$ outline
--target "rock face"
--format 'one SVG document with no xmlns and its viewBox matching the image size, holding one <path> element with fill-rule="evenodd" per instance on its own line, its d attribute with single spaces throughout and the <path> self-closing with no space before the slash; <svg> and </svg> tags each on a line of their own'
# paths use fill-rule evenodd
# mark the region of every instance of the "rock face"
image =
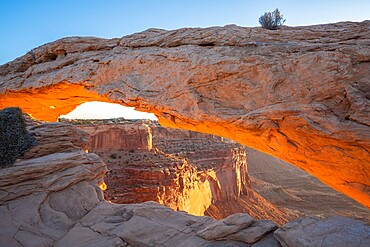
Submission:
<svg viewBox="0 0 370 247">
<path fill-rule="evenodd" d="M 277 223 L 282 224 L 293 218 L 295 214 L 283 212 L 251 189 L 248 175 L 246 157 L 246 149 L 242 146 L 212 135 L 161 127 L 152 122 L 135 122 L 127 121 L 121 124 L 75 125 L 79 129 L 89 132 L 91 142 L 89 150 L 99 155 L 107 165 L 109 170 L 106 176 L 107 189 L 104 194 L 107 199 L 116 203 L 134 203 L 150 201 L 156 201 L 175 210 L 182 210 L 195 215 L 209 215 L 217 219 L 221 219 L 238 212 L 246 212 L 257 218 L 269 218 Z M 145 140 L 148 146 L 140 145 L 141 149 L 125 145 L 132 140 Z M 119 129 L 122 134 L 130 132 L 130 136 L 124 135 L 111 135 L 112 129 Z M 104 145 L 96 146 L 96 132 L 101 137 L 100 142 Z M 127 142 L 121 138 L 128 138 Z M 105 147 L 105 142 L 110 147 Z"/>
<path fill-rule="evenodd" d="M 268 218 L 279 224 L 295 217 L 295 213 L 280 210 L 251 188 L 247 162 L 246 158 L 247 156 L 245 147 L 216 136 L 197 132 L 175 129 L 152 125 L 153 141 L 153 145 L 167 153 L 186 158 L 190 163 L 196 167 L 201 181 L 206 177 L 211 187 L 212 202 L 204 213 L 217 219 L 221 219 L 233 213 L 246 212 L 256 218 L 263 219 Z"/>
<path fill-rule="evenodd" d="M 250 188 L 250 182 L 248 174 L 246 155 L 246 149 L 241 145 L 225 141 L 215 136 L 198 133 L 191 131 L 186 131 L 178 130 L 162 127 L 153 127 L 153 145 L 157 148 L 167 153 L 183 157 L 185 158 L 207 177 L 209 177 L 209 182 L 212 186 L 213 201 L 236 198 L 243 195 L 247 195 Z"/>
<path fill-rule="evenodd" d="M 221 221 L 206 217 L 193 216 L 183 212 L 177 212 L 153 202 L 137 204 L 120 205 L 104 201 L 102 192 L 98 186 L 102 181 L 106 166 L 96 154 L 82 152 L 86 144 L 86 135 L 70 126 L 59 124 L 36 124 L 29 129 L 36 137 L 38 144 L 33 151 L 29 150 L 25 156 L 11 167 L 0 169 L 0 246 L 30 247 L 35 246 L 75 246 L 79 247 L 88 246 L 241 246 L 262 246 L 266 243 L 272 243 L 276 246 L 280 246 L 277 240 L 285 246 L 308 246 L 306 239 L 319 239 L 324 237 L 323 246 L 328 246 L 334 239 L 350 246 L 368 246 L 368 235 L 370 228 L 361 222 L 348 219 L 331 219 L 323 221 L 309 219 L 300 220 L 309 224 L 298 224 L 293 222 L 276 231 L 276 238 L 272 235 L 277 226 L 268 221 L 258 221 L 245 214 L 233 215 Z M 291 244 L 292 235 L 299 231 L 301 242 Z M 340 235 L 330 229 L 344 223 L 346 227 L 340 229 Z M 325 230 L 318 232 L 309 225 L 312 222 Z M 345 242 L 347 236 L 357 238 L 352 242 Z M 53 145 L 53 141 L 61 144 L 58 150 Z M 220 226 L 226 231 L 220 231 L 216 226 Z M 302 226 L 307 227 L 302 232 Z M 35 150 L 39 151 L 33 155 Z"/>
<path fill-rule="evenodd" d="M 151 129 L 147 126 L 143 124 L 128 123 L 123 126 L 118 124 L 112 125 L 104 125 L 84 126 L 82 129 L 90 134 L 90 143 L 89 147 L 91 150 L 104 152 L 105 151 L 113 150 L 132 151 L 148 151 L 152 149 L 152 144 Z"/>
<path fill-rule="evenodd" d="M 350 198 L 336 191 L 322 183 L 316 178 L 292 165 L 270 156 L 249 148 L 247 148 L 248 173 L 250 177 L 252 189 L 257 192 L 269 201 L 281 209 L 295 213 L 300 216 L 306 216 L 327 217 L 337 215 L 358 218 L 370 223 L 370 215 L 368 209 Z"/>
<path fill-rule="evenodd" d="M 369 102 L 370 82 L 370 21 L 358 23 L 347 22 L 332 24 L 302 27 L 286 27 L 277 31 L 266 30 L 259 28 L 246 28 L 233 25 L 207 28 L 188 28 L 171 31 L 152 29 L 118 39 L 81 38 L 77 37 L 61 39 L 34 49 L 25 55 L 0 67 L 0 108 L 17 105 L 35 117 L 53 120 L 83 102 L 99 98 L 135 107 L 140 110 L 155 113 L 163 125 L 200 131 L 226 137 L 289 162 L 305 170 L 330 186 L 369 207 L 370 121 L 370 106 Z"/>
</svg>

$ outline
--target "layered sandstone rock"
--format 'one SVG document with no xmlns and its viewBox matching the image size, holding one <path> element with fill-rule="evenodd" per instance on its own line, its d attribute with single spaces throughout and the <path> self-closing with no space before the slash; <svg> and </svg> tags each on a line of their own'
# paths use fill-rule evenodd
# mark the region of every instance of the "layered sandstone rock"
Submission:
<svg viewBox="0 0 370 247">
<path fill-rule="evenodd" d="M 173 141 L 171 140 L 177 141 L 181 139 L 206 139 L 215 140 L 215 142 L 223 141 L 224 139 L 222 137 L 209 134 L 206 134 L 199 132 L 187 130 L 164 127 L 159 124 L 155 121 L 151 121 L 147 123 L 151 126 L 151 127 L 153 139 L 156 143 L 156 145 L 161 145 L 162 141 L 166 142 L 167 141 Z M 191 141 L 187 144 L 191 145 Z M 165 148 L 167 149 L 170 147 L 166 146 Z"/>
<path fill-rule="evenodd" d="M 277 231 L 275 239 L 273 233 L 277 227 L 272 222 L 255 220 L 246 214 L 233 215 L 221 221 L 206 217 L 198 217 L 182 212 L 177 212 L 153 202 L 138 204 L 120 205 L 104 201 L 102 192 L 98 186 L 101 182 L 106 169 L 105 165 L 97 155 L 83 152 L 86 135 L 68 125 L 60 124 L 43 124 L 30 127 L 30 131 L 37 136 L 39 151 L 33 157 L 31 149 L 27 153 L 27 157 L 17 161 L 12 167 L 0 169 L 0 245 L 21 247 L 42 246 L 74 246 L 78 247 L 89 246 L 234 246 L 263 246 L 266 242 L 275 246 L 280 246 L 279 242 L 286 246 L 307 246 L 306 238 L 335 240 L 340 244 L 345 242 L 349 246 L 354 246 L 344 240 L 356 238 L 353 243 L 369 246 L 368 235 L 369 227 L 358 221 L 347 219 L 321 221 L 309 219 L 300 222 L 313 222 L 320 227 L 329 229 L 345 222 L 346 228 L 340 229 L 340 235 L 327 230 L 318 233 L 308 224 L 304 224 L 305 230 L 294 222 Z M 301 243 L 291 243 L 294 232 L 300 232 Z M 50 146 L 50 138 L 61 144 L 59 151 Z M 328 241 L 321 246 L 330 246 Z"/>
<path fill-rule="evenodd" d="M 369 189 L 370 139 L 369 133 L 370 51 L 370 21 L 358 23 L 349 22 L 301 27 L 285 27 L 276 31 L 230 25 L 224 27 L 198 28 L 187 28 L 171 31 L 152 29 L 118 39 L 83 38 L 79 37 L 66 38 L 35 48 L 25 55 L 0 67 L 0 108 L 17 105 L 35 117 L 55 121 L 60 114 L 64 114 L 83 102 L 94 100 L 112 101 L 155 113 L 162 125 L 201 131 L 226 137 L 287 161 L 309 172 L 327 184 L 367 206 L 370 205 Z"/>
<path fill-rule="evenodd" d="M 196 138 L 181 138 L 176 138 L 178 130 L 171 133 L 171 129 L 167 129 L 167 138 L 164 136 L 158 140 L 154 135 L 153 141 L 153 145 L 163 151 L 171 154 L 186 158 L 196 169 L 201 181 L 206 182 L 211 192 L 211 203 L 206 209 L 204 213 L 217 219 L 221 219 L 232 214 L 240 212 L 246 212 L 256 218 L 268 218 L 280 224 L 285 222 L 295 216 L 295 214 L 285 212 L 280 210 L 257 193 L 251 189 L 246 159 L 246 152 L 245 147 L 237 144 L 219 140 L 215 137 L 198 133 L 192 133 Z M 190 131 L 183 131 L 189 133 Z"/>
<path fill-rule="evenodd" d="M 67 233 L 72 226 L 103 199 L 103 193 L 97 185 L 102 182 L 103 176 L 106 171 L 106 166 L 96 154 L 87 154 L 82 151 L 88 140 L 88 135 L 70 126 L 63 124 L 47 124 L 34 125 L 29 131 L 37 138 L 37 145 L 28 150 L 21 159 L 11 167 L 0 170 L 0 209 L 2 217 L 0 229 L 0 246 L 53 246 L 57 240 Z"/>
<path fill-rule="evenodd" d="M 211 186 L 212 203 L 206 209 L 204 213 L 217 219 L 221 219 L 232 214 L 242 212 L 246 212 L 254 217 L 261 219 L 267 218 L 272 220 L 277 223 L 281 224 L 297 215 L 294 213 L 278 209 L 276 206 L 254 191 L 251 187 L 248 169 L 246 149 L 244 146 L 240 145 L 216 136 L 192 131 L 181 130 L 152 125 L 153 141 L 154 146 L 165 152 L 186 158 L 190 163 L 196 167 L 201 177 L 205 176 L 209 182 Z"/>
<path fill-rule="evenodd" d="M 134 151 L 148 151 L 152 149 L 152 144 L 151 129 L 144 124 L 138 124 L 127 122 L 124 126 L 119 124 L 101 125 L 86 125 L 79 128 L 90 134 L 90 142 L 89 149 L 96 151 L 102 151 L 102 152 L 111 150 Z"/>
<path fill-rule="evenodd" d="M 92 124 L 76 125 L 80 129 L 89 132 L 91 141 L 89 150 L 99 155 L 108 166 L 109 172 L 106 176 L 105 181 L 109 188 L 104 193 L 108 200 L 117 203 L 133 203 L 149 201 L 156 201 L 175 210 L 182 210 L 195 215 L 209 215 L 217 219 L 221 219 L 238 212 L 246 212 L 257 218 L 268 218 L 280 224 L 284 224 L 288 220 L 293 218 L 295 214 L 283 212 L 267 201 L 257 193 L 251 190 L 247 167 L 245 147 L 212 135 L 161 127 L 154 122 L 136 121 L 126 121 L 119 124 Z M 139 149 L 121 144 L 134 140 L 144 140 L 151 145 Z M 96 132 L 101 138 L 101 143 L 108 143 L 108 146 L 96 146 Z M 122 134 L 130 131 L 130 135 L 111 135 L 112 129 L 119 129 Z M 154 148 L 150 151 L 152 142 Z M 121 140 L 125 138 L 129 140 Z"/>
<path fill-rule="evenodd" d="M 185 158 L 201 172 L 203 172 L 209 176 L 211 180 L 214 201 L 225 199 L 240 197 L 242 195 L 247 195 L 250 187 L 247 164 L 245 147 L 237 144 L 224 142 L 211 138 L 186 138 L 158 139 L 154 137 L 153 142 L 155 147 L 167 153 L 180 156 Z"/>
</svg>

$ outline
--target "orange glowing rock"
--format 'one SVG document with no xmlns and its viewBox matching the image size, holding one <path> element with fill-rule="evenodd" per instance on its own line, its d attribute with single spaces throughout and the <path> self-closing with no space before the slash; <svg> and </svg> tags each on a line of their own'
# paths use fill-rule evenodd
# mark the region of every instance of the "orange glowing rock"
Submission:
<svg viewBox="0 0 370 247">
<path fill-rule="evenodd" d="M 20 92 L 9 91 L 4 94 L 0 94 L 0 109 L 8 107 L 20 107 L 23 111 L 32 115 L 32 117 L 40 120 L 51 121 L 56 121 L 59 116 L 71 112 L 74 108 L 83 103 L 92 101 L 113 102 L 105 97 L 100 96 L 96 93 L 92 91 L 88 91 L 84 86 L 75 84 L 61 83 L 56 85 L 45 87 L 38 89 L 23 90 Z"/>
<path fill-rule="evenodd" d="M 99 186 L 101 189 L 101 190 L 105 191 L 107 188 L 107 186 L 103 180 L 99 185 Z"/>
</svg>

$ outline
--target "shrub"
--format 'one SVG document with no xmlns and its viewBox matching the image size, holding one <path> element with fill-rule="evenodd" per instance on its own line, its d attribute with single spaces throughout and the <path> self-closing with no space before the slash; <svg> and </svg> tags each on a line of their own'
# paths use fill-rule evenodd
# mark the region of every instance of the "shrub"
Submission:
<svg viewBox="0 0 370 247">
<path fill-rule="evenodd" d="M 114 153 L 110 155 L 111 160 L 112 159 L 116 159 L 117 157 L 115 153 Z"/>
<path fill-rule="evenodd" d="M 10 108 L 6 108 L 0 111 L 0 167 L 7 167 L 12 165 L 18 157 L 22 155 L 27 149 L 36 144 L 36 140 L 34 138 L 31 134 L 27 132 L 25 118 L 23 117 L 21 109 L 17 107 Z"/>
<path fill-rule="evenodd" d="M 285 20 L 278 9 L 277 9 L 272 12 L 268 12 L 263 15 L 259 18 L 259 22 L 263 28 L 271 30 L 275 30 L 279 28 L 280 26 L 284 24 Z"/>
</svg>

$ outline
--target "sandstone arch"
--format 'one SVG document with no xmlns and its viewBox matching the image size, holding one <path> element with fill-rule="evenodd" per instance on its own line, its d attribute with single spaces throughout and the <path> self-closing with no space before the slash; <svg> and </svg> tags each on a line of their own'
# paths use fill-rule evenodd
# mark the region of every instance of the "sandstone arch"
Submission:
<svg viewBox="0 0 370 247">
<path fill-rule="evenodd" d="M 260 28 L 245 28 L 232 25 L 223 27 L 183 29 L 172 31 L 152 29 L 118 39 L 81 38 L 77 37 L 61 39 L 34 49 L 25 55 L 0 67 L 0 108 L 17 105 L 37 118 L 51 121 L 84 102 L 94 100 L 113 102 L 135 107 L 141 110 L 155 113 L 163 125 L 200 131 L 227 137 L 292 163 L 314 175 L 327 184 L 369 207 L 370 141 L 370 21 L 359 23 L 343 23 L 291 28 L 287 27 L 278 31 L 264 30 Z"/>
</svg>

